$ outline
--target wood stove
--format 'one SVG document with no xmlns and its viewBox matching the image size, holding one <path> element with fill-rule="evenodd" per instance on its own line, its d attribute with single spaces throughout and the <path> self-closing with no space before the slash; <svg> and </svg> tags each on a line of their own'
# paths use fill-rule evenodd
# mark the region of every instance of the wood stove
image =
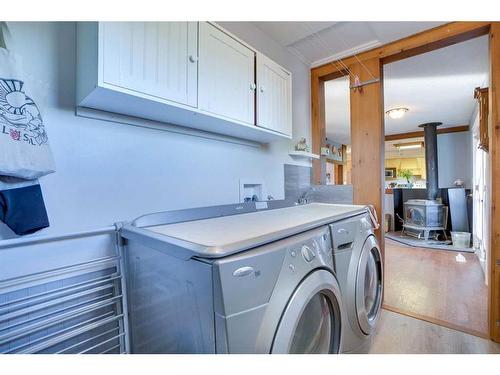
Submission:
<svg viewBox="0 0 500 375">
<path fill-rule="evenodd" d="M 435 201 L 424 199 L 412 199 L 404 203 L 404 218 L 403 233 L 419 238 L 423 238 L 427 241 L 432 233 L 434 237 L 436 240 L 439 233 L 443 233 L 446 240 L 447 238 L 445 230 L 447 217 L 447 207 L 437 201 Z"/>
<path fill-rule="evenodd" d="M 403 233 L 427 240 L 432 233 L 437 240 L 439 233 L 443 232 L 445 240 L 447 239 L 446 232 L 447 212 L 447 207 L 437 200 L 438 190 L 438 171 L 437 148 L 437 126 L 443 124 L 438 122 L 420 124 L 419 127 L 424 128 L 425 150 L 427 184 L 427 199 L 411 199 L 404 203 L 404 216 Z"/>
</svg>

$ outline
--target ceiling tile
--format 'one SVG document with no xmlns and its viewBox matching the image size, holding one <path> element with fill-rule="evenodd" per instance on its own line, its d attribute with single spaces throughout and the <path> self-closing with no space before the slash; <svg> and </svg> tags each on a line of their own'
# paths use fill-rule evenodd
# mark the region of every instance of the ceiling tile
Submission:
<svg viewBox="0 0 500 375">
<path fill-rule="evenodd" d="M 308 61 L 314 62 L 318 60 L 323 59 L 329 56 L 340 54 L 344 51 L 349 50 L 363 44 L 374 41 L 374 34 L 365 23 L 349 22 L 341 22 L 312 35 L 293 44 L 292 47 L 299 51 Z"/>
<path fill-rule="evenodd" d="M 367 22 L 368 27 L 370 28 L 378 40 L 385 44 L 423 31 L 440 25 L 446 22 Z"/>
<path fill-rule="evenodd" d="M 283 46 L 288 46 L 314 33 L 331 26 L 338 22 L 330 22 L 253 22 L 257 27 L 272 37 L 276 41 Z"/>
<path fill-rule="evenodd" d="M 302 60 L 309 63 L 313 63 L 334 56 L 345 56 L 372 48 L 380 44 L 384 44 L 442 24 L 444 22 L 332 22 L 254 22 L 255 25 L 284 47 L 291 47 L 296 54 L 300 55 Z"/>
</svg>

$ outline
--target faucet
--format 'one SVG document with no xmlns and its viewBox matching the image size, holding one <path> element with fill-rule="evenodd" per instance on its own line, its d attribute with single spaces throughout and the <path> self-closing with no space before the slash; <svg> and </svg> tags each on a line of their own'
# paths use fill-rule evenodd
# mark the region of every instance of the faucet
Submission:
<svg viewBox="0 0 500 375">
<path fill-rule="evenodd" d="M 315 188 L 311 186 L 311 187 L 302 193 L 298 200 L 298 203 L 302 205 L 302 204 L 306 204 L 310 202 L 309 198 L 310 194 L 316 191 L 316 189 Z"/>
</svg>

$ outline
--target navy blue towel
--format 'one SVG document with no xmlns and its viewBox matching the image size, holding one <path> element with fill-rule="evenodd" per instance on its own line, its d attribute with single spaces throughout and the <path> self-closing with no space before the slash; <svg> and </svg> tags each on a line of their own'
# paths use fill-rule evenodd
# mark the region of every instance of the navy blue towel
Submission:
<svg viewBox="0 0 500 375">
<path fill-rule="evenodd" d="M 18 235 L 22 235 L 29 234 L 41 229 L 49 226 L 49 223 L 40 186 L 39 184 L 29 186 L 4 190 L 0 191 L 0 220 L 3 222 Z"/>
</svg>

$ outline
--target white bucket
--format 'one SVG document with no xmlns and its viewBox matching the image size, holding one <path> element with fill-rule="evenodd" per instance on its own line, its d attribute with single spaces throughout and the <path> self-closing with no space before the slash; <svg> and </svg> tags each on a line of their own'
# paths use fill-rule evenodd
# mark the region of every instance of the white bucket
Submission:
<svg viewBox="0 0 500 375">
<path fill-rule="evenodd" d="M 452 230 L 451 234 L 453 246 L 459 247 L 462 248 L 469 248 L 470 246 L 470 240 L 471 234 L 468 232 L 453 232 Z"/>
</svg>

